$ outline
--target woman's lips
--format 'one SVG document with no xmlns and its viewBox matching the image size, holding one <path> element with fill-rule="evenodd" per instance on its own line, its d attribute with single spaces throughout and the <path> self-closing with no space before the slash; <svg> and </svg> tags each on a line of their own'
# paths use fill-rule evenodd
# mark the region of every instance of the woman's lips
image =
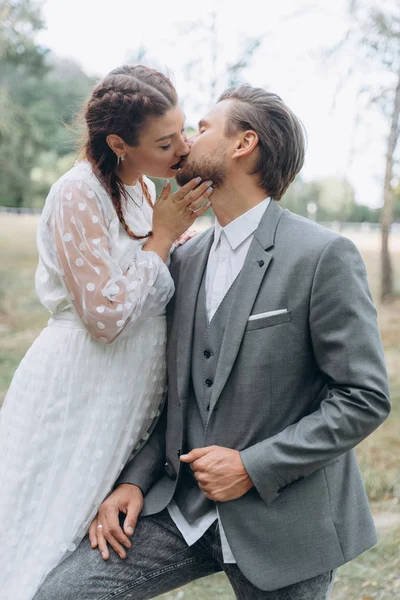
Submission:
<svg viewBox="0 0 400 600">
<path fill-rule="evenodd" d="M 183 161 L 181 159 L 179 162 L 169 168 L 173 169 L 171 170 L 178 170 L 180 168 Z"/>
</svg>

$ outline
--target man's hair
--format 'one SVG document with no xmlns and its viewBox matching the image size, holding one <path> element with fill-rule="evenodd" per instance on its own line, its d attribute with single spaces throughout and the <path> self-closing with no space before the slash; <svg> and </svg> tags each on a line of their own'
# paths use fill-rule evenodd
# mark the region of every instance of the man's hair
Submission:
<svg viewBox="0 0 400 600">
<path fill-rule="evenodd" d="M 218 101 L 229 100 L 235 100 L 227 118 L 226 135 L 230 137 L 239 131 L 253 130 L 259 135 L 259 158 L 253 173 L 258 173 L 261 186 L 272 199 L 280 200 L 303 166 L 305 151 L 305 131 L 301 122 L 285 104 L 279 96 L 261 89 L 245 84 L 230 88 L 223 92 Z"/>
</svg>

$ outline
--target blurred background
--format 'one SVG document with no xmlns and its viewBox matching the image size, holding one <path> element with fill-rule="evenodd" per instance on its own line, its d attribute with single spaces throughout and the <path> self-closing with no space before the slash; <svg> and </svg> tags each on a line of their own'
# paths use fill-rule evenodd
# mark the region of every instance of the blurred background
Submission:
<svg viewBox="0 0 400 600">
<path fill-rule="evenodd" d="M 123 0 L 108 5 L 92 0 L 0 0 L 0 405 L 16 367 L 49 317 L 35 296 L 34 275 L 37 260 L 35 234 L 40 212 L 51 185 L 73 165 L 77 152 L 77 137 L 73 122 L 94 84 L 112 69 L 124 63 L 142 63 L 167 73 L 176 85 L 187 119 L 187 132 L 191 132 L 225 88 L 245 81 L 278 93 L 303 122 L 309 136 L 306 165 L 281 202 L 283 206 L 352 238 L 363 255 L 377 309 L 391 382 L 393 409 L 388 421 L 356 449 L 381 539 L 376 547 L 338 571 L 333 600 L 400 599 L 400 355 L 400 143 L 400 6 L 398 1 L 338 0 L 333 4 L 322 0 L 282 0 L 278 3 L 265 0 L 212 0 L 139 3 Z M 165 595 L 163 599 L 231 599 L 235 598 L 223 575 L 210 577 Z M 212 213 L 199 224 L 200 229 L 212 224 Z"/>
</svg>

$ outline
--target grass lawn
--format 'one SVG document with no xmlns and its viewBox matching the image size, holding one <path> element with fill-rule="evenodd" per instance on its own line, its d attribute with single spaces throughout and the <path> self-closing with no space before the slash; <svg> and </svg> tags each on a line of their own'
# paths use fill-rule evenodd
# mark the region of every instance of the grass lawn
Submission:
<svg viewBox="0 0 400 600">
<path fill-rule="evenodd" d="M 391 383 L 393 410 L 388 420 L 356 449 L 364 479 L 381 537 L 377 546 L 339 570 L 332 598 L 336 600 L 394 600 L 400 597 L 400 483 L 399 472 L 400 438 L 400 298 L 390 305 L 381 305 L 376 301 Z M 0 215 L 0 405 L 15 369 L 29 346 L 47 322 L 48 315 L 36 298 L 33 279 L 37 261 L 35 242 L 37 217 Z M 229 600 L 235 598 L 224 575 L 219 574 L 198 581 L 161 597 L 165 600 L 180 599 L 207 600 L 212 599 Z M 372 293 L 377 299 L 379 267 L 379 238 L 374 234 L 353 235 L 354 240 L 359 247 L 366 264 Z M 392 246 L 393 259 L 398 285 L 400 285 L 400 240 L 394 240 Z"/>
</svg>

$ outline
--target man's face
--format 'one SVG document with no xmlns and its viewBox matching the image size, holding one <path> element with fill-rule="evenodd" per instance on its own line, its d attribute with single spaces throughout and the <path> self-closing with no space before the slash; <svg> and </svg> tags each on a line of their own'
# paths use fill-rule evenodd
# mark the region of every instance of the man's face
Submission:
<svg viewBox="0 0 400 600">
<path fill-rule="evenodd" d="M 225 181 L 227 174 L 229 162 L 229 152 L 233 144 L 232 140 L 228 139 L 225 134 L 226 118 L 231 106 L 231 101 L 227 100 L 219 103 L 214 106 L 207 116 L 200 120 L 198 128 L 198 132 L 189 139 L 189 144 L 191 148 L 190 154 L 185 158 L 181 167 L 176 176 L 177 183 L 181 186 L 186 184 L 192 179 L 196 177 L 200 177 L 204 180 L 209 180 L 213 181 L 213 187 L 220 187 Z"/>
</svg>

